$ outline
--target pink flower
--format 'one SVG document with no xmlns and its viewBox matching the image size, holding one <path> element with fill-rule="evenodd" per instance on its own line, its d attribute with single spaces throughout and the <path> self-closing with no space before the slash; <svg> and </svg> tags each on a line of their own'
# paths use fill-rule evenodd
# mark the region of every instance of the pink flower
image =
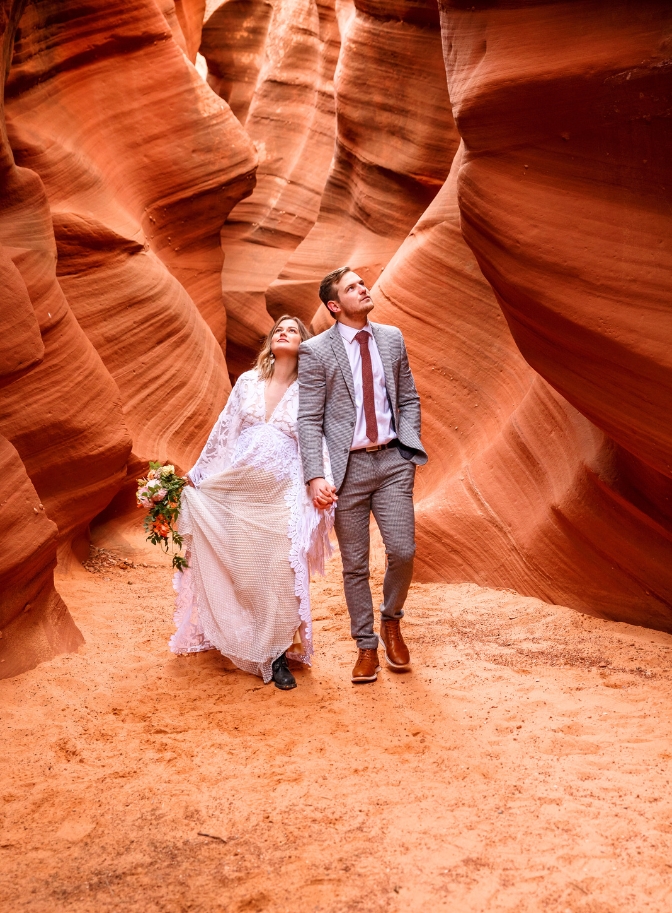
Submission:
<svg viewBox="0 0 672 913">
<path fill-rule="evenodd" d="M 164 488 L 159 489 L 159 490 L 152 493 L 152 499 L 155 503 L 161 501 L 165 498 L 167 494 L 167 490 Z"/>
<path fill-rule="evenodd" d="M 136 498 L 139 505 L 144 507 L 148 509 L 152 507 L 152 501 L 150 495 L 150 493 L 146 487 L 142 487 L 136 494 Z"/>
</svg>

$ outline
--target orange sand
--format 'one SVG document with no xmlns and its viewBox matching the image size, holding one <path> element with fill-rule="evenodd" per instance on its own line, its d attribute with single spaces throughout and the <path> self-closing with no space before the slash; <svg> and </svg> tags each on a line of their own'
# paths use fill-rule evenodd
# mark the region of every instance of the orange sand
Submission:
<svg viewBox="0 0 672 913">
<path fill-rule="evenodd" d="M 672 743 L 670 709 L 672 636 L 622 624 L 604 622 L 530 598 L 473 586 L 412 586 L 405 629 L 416 666 L 410 674 L 381 673 L 377 684 L 354 687 L 348 679 L 354 656 L 336 561 L 313 589 L 318 654 L 313 669 L 297 672 L 299 688 L 287 694 L 235 670 L 215 652 L 178 659 L 167 652 L 173 606 L 169 571 L 157 551 L 133 549 L 117 534 L 109 551 L 151 566 L 102 566 L 100 553 L 91 573 L 78 569 L 58 581 L 60 589 L 87 641 L 79 655 L 64 655 L 0 686 L 3 727 L 0 903 L 3 911 L 126 911 L 172 913 L 180 911 L 452 911 L 529 911 L 613 913 L 669 910 L 672 893 L 670 770 Z M 378 549 L 375 582 L 379 588 L 381 563 Z"/>
</svg>

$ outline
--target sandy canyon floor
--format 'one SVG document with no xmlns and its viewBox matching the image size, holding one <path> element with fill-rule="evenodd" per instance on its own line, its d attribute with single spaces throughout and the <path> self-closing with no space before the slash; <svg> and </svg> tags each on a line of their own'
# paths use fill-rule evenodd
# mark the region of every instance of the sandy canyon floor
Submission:
<svg viewBox="0 0 672 913">
<path fill-rule="evenodd" d="M 531 598 L 477 587 L 413 585 L 404 629 L 416 664 L 409 674 L 382 672 L 374 685 L 353 686 L 349 679 L 353 656 L 336 557 L 326 579 L 314 583 L 314 612 L 318 652 L 312 669 L 297 672 L 299 688 L 286 694 L 236 670 L 216 652 L 189 657 L 172 657 L 165 645 L 172 631 L 172 589 L 166 560 L 148 549 L 131 551 L 121 545 L 95 551 L 88 567 L 59 578 L 59 587 L 86 639 L 86 647 L 0 685 L 3 736 L 1 761 L 0 906 L 3 911 L 161 911 L 363 911 L 532 911 L 613 913 L 669 910 L 672 887 L 671 724 L 672 636 L 595 619 Z M 382 557 L 378 548 L 374 583 L 380 589 Z"/>
</svg>

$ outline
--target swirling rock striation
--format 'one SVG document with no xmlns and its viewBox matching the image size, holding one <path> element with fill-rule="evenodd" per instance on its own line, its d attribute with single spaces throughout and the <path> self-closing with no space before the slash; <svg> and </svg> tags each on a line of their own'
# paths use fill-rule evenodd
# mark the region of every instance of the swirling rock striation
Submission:
<svg viewBox="0 0 672 913">
<path fill-rule="evenodd" d="M 67 16 L 54 17 L 52 3 L 34 3 L 22 17 L 7 88 L 9 134 L 16 159 L 42 177 L 54 217 L 61 284 L 78 318 L 122 392 L 125 419 L 134 439 L 133 473 L 139 460 L 169 457 L 181 465 L 189 465 L 230 390 L 225 361 L 216 343 L 225 344 L 226 316 L 221 294 L 219 229 L 232 205 L 250 190 L 255 159 L 251 144 L 226 106 L 203 83 L 176 44 L 155 4 L 143 3 L 68 3 Z"/>
<path fill-rule="evenodd" d="M 204 24 L 201 51 L 208 62 L 210 83 L 230 105 L 259 151 L 257 182 L 254 192 L 233 209 L 220 236 L 225 255 L 222 283 L 228 318 L 227 359 L 234 375 L 247 369 L 271 320 L 266 309 L 265 291 L 314 224 L 319 208 L 333 153 L 335 129 L 333 77 L 340 46 L 339 24 L 333 0 L 276 0 L 272 3 L 231 0 L 217 5 Z"/>
<path fill-rule="evenodd" d="M 442 21 L 449 91 L 464 151 L 442 196 L 453 199 L 451 214 L 430 207 L 375 289 L 390 319 L 408 327 L 426 396 L 430 438 L 440 447 L 439 463 L 421 476 L 420 560 L 427 578 L 466 579 L 514 588 L 610 617 L 667 629 L 672 628 L 672 541 L 668 403 L 672 330 L 663 301 L 670 282 L 669 184 L 660 151 L 669 144 L 672 70 L 668 64 L 669 10 L 660 3 L 644 3 L 635 14 L 628 4 L 615 4 L 606 18 L 603 4 L 482 4 L 476 9 L 442 1 Z M 469 261 L 458 249 L 456 200 L 461 229 L 494 293 L 521 353 L 551 387 L 532 374 L 525 395 L 489 353 L 495 338 L 489 330 L 480 351 L 463 358 L 487 320 L 455 283 Z M 442 375 L 432 341 L 417 349 L 424 321 L 447 304 L 448 318 L 441 345 L 446 353 Z M 494 425 L 482 415 L 504 401 L 509 404 Z M 495 318 L 494 301 L 483 288 L 480 303 Z"/>
<path fill-rule="evenodd" d="M 324 274 L 347 262 L 372 284 L 444 182 L 458 143 L 446 87 L 436 7 L 432 2 L 386 4 L 356 1 L 354 15 L 347 22 L 336 77 L 337 138 L 334 158 L 316 224 L 288 261 L 266 294 L 270 313 L 295 312 L 308 322 L 316 315 L 318 283 Z M 319 309 L 316 329 L 325 326 L 323 315 Z"/>
<path fill-rule="evenodd" d="M 22 461 L 14 447 L 0 434 L 0 472 L 3 482 L 3 492 L 0 496 L 0 511 L 5 532 L 0 537 L 0 679 L 14 676 L 59 653 L 74 650 L 84 641 L 65 605 L 54 588 L 53 571 L 56 562 L 57 526 L 47 518 L 44 507 L 25 471 Z"/>
<path fill-rule="evenodd" d="M 493 4 L 472 14 L 451 3 L 442 2 L 449 85 L 457 121 L 467 152 L 458 184 L 464 234 L 497 295 L 517 343 L 530 364 L 564 396 L 627 451 L 665 476 L 672 476 L 672 431 L 664 417 L 672 394 L 672 317 L 667 302 L 672 272 L 672 249 L 669 243 L 672 194 L 667 153 L 672 135 L 672 10 L 667 3 L 646 1 L 634 8 L 628 3 L 600 4 L 530 4 L 519 10 Z"/>
<path fill-rule="evenodd" d="M 32 165 L 39 158 L 40 172 L 55 207 L 94 216 L 121 234 L 146 242 L 187 290 L 222 347 L 226 343 L 226 318 L 220 280 L 222 261 L 219 232 L 229 210 L 253 187 L 256 158 L 249 140 L 228 107 L 208 89 L 172 37 L 165 18 L 151 0 L 84 3 L 78 0 L 55 3 L 45 0 L 31 4 L 23 15 L 6 89 L 6 105 L 13 146 L 23 146 Z"/>
<path fill-rule="evenodd" d="M 0 266 L 7 290 L 6 332 L 0 352 L 0 431 L 16 450 L 5 457 L 18 480 L 22 462 L 26 492 L 34 484 L 50 535 L 32 542 L 33 511 L 15 509 L 16 524 L 12 531 L 43 594 L 27 615 L 9 608 L 1 622 L 12 626 L 13 660 L 0 667 L 0 675 L 26 667 L 58 649 L 72 648 L 79 638 L 52 585 L 56 528 L 64 557 L 71 542 L 86 555 L 88 525 L 148 458 L 167 458 L 184 467 L 194 459 L 231 386 L 223 353 L 227 321 L 221 295 L 219 230 L 230 208 L 251 190 L 256 159 L 253 147 L 226 105 L 204 84 L 171 34 L 173 5 L 141 0 L 130 3 L 4 3 L 5 111 L 0 180 Z M 16 601 L 24 586 L 12 566 L 0 565 L 0 590 Z"/>
<path fill-rule="evenodd" d="M 377 318 L 403 328 L 423 400 L 430 463 L 418 475 L 418 566 L 421 577 L 508 587 L 605 616 L 672 630 L 672 435 L 670 421 L 672 319 L 667 301 L 671 278 L 669 148 L 672 110 L 671 11 L 659 0 L 570 3 L 460 3 L 426 0 L 74 0 L 0 0 L 5 111 L 0 139 L 0 274 L 6 306 L 0 314 L 0 462 L 6 482 L 0 543 L 0 676 L 16 673 L 82 641 L 52 582 L 57 547 L 86 549 L 88 524 L 103 510 L 124 509 L 136 473 L 147 458 L 167 458 L 183 467 L 192 462 L 230 389 L 228 376 L 246 368 L 259 337 L 282 310 L 297 313 L 319 330 L 329 322 L 315 295 L 322 274 L 347 261 L 373 284 Z M 208 63 L 208 86 L 193 67 L 199 48 Z"/>
<path fill-rule="evenodd" d="M 525 363 L 513 340 L 494 295 L 462 237 L 457 199 L 457 179 L 464 156 L 457 155 L 449 180 L 386 269 L 373 291 L 377 319 L 399 325 L 405 334 L 423 405 L 424 437 L 431 459 L 418 475 L 417 509 L 418 577 L 426 581 L 474 582 L 508 588 L 608 617 L 669 629 L 670 565 L 665 559 L 670 540 L 626 495 L 619 456 L 610 440 L 565 400 Z"/>
</svg>

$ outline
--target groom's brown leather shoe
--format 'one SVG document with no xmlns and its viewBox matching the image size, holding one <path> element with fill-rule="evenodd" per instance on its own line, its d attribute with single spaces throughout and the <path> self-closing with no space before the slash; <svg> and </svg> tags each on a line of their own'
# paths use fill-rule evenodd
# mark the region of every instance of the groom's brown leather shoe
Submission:
<svg viewBox="0 0 672 913">
<path fill-rule="evenodd" d="M 361 683 L 374 682 L 377 678 L 377 674 L 380 670 L 377 649 L 363 649 L 359 648 L 358 658 L 353 670 L 351 679 L 353 683 Z"/>
<path fill-rule="evenodd" d="M 410 653 L 401 633 L 399 619 L 381 619 L 381 632 L 380 634 L 384 649 L 385 659 L 389 667 L 396 670 L 401 670 L 409 668 L 410 664 Z"/>
</svg>

